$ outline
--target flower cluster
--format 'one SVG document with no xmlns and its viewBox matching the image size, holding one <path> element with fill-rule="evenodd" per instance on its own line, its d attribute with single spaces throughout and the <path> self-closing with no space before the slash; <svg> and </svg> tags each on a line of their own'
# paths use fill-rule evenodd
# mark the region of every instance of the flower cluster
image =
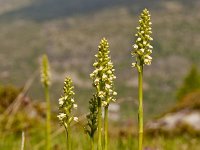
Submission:
<svg viewBox="0 0 200 150">
<path fill-rule="evenodd" d="M 153 38 L 149 36 L 152 34 L 152 30 L 151 26 L 152 24 L 150 20 L 150 14 L 148 10 L 146 9 L 145 8 L 141 14 L 139 22 L 139 27 L 135 28 L 138 30 L 137 34 L 135 34 L 136 38 L 136 41 L 134 45 L 133 46 L 132 56 L 136 58 L 136 62 L 132 63 L 132 66 L 135 67 L 143 66 L 144 64 L 149 65 L 151 64 L 152 58 L 150 55 L 152 52 L 153 46 L 149 44 L 151 40 L 152 42 Z"/>
<path fill-rule="evenodd" d="M 90 99 L 89 104 L 89 108 L 90 112 L 87 116 L 87 126 L 85 128 L 86 133 L 88 133 L 88 135 L 92 138 L 94 138 L 94 135 L 97 129 L 97 120 L 98 108 L 98 104 L 96 95 L 93 95 L 93 98 Z"/>
<path fill-rule="evenodd" d="M 50 71 L 49 66 L 48 59 L 46 55 L 43 55 L 42 59 L 41 72 L 41 82 L 42 82 L 44 86 L 49 86 L 50 84 L 50 73 L 49 69 Z"/>
<path fill-rule="evenodd" d="M 93 80 L 93 86 L 96 88 L 97 92 L 97 97 L 101 98 L 103 106 L 109 105 L 110 101 L 115 101 L 114 96 L 118 94 L 113 90 L 113 82 L 116 77 L 114 74 L 115 69 L 113 67 L 113 62 L 112 64 L 111 59 L 109 56 L 110 51 L 109 50 L 109 45 L 106 39 L 104 37 L 101 41 L 99 46 L 98 47 L 98 53 L 96 56 L 95 54 L 96 60 L 93 65 L 95 69 L 90 75 L 90 76 Z"/>
<path fill-rule="evenodd" d="M 60 112 L 58 116 L 57 116 L 61 123 L 64 124 L 65 127 L 68 127 L 72 121 L 72 120 L 77 121 L 78 121 L 78 118 L 77 117 L 73 117 L 72 114 L 72 109 L 76 109 L 77 108 L 77 104 L 75 104 L 74 97 L 75 93 L 73 91 L 74 87 L 72 86 L 72 82 L 71 78 L 67 77 L 66 76 L 64 83 L 64 89 L 63 87 L 64 94 L 59 100 L 59 110 Z"/>
</svg>

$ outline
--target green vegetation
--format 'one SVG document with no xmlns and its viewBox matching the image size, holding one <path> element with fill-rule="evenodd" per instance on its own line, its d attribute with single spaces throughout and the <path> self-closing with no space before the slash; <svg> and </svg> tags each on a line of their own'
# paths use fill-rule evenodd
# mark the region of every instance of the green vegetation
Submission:
<svg viewBox="0 0 200 150">
<path fill-rule="evenodd" d="M 196 66 L 193 66 L 188 74 L 185 78 L 182 85 L 178 91 L 177 95 L 177 99 L 180 100 L 186 95 L 191 92 L 197 90 L 199 90 L 200 88 L 200 72 L 199 74 L 198 70 Z"/>
<path fill-rule="evenodd" d="M 35 1 L 26 5 L 23 4 L 24 0 L 16 0 L 18 5 L 14 8 L 14 2 L 7 0 L 11 4 L 10 11 L 2 12 L 0 18 L 0 61 L 1 63 L 0 84 L 13 84 L 22 87 L 31 76 L 30 75 L 37 69 L 38 63 L 38 58 L 44 53 L 48 54 L 53 68 L 52 75 L 55 77 L 52 83 L 52 89 L 60 89 L 63 83 L 62 79 L 65 77 L 65 70 L 75 78 L 74 84 L 79 88 L 79 94 L 76 98 L 78 104 L 82 103 L 81 113 L 87 113 L 87 103 L 80 102 L 81 99 L 91 99 L 90 95 L 85 95 L 83 91 L 92 91 L 92 87 L 82 85 L 90 85 L 90 80 L 88 76 L 92 69 L 91 65 L 97 44 L 101 37 L 106 37 L 110 42 L 110 47 L 112 56 L 116 71 L 115 75 L 119 77 L 115 84 L 117 92 L 122 90 L 125 92 L 117 94 L 119 99 L 127 99 L 136 95 L 137 91 L 136 86 L 128 84 L 136 77 L 127 66 L 132 64 L 129 53 L 132 41 L 132 32 L 137 24 L 137 15 L 141 10 L 142 6 L 149 8 L 153 17 L 154 38 L 158 40 L 153 42 L 154 48 L 158 51 L 153 55 L 155 62 L 145 71 L 147 72 L 144 76 L 146 97 L 146 101 L 144 112 L 148 115 L 147 118 L 152 117 L 158 113 L 167 110 L 176 103 L 176 90 L 185 75 L 185 69 L 189 69 L 192 63 L 200 67 L 199 57 L 200 55 L 198 38 L 199 40 L 198 4 L 198 0 L 189 1 L 152 1 L 152 4 L 147 1 L 138 1 L 136 4 L 129 0 L 119 1 L 114 0 L 111 7 L 106 0 L 102 2 L 104 7 L 96 4 L 96 1 L 87 0 L 84 4 L 79 0 L 76 0 L 70 3 L 65 1 L 56 5 L 57 1 L 45 0 L 45 4 L 41 5 L 40 1 Z M 77 14 L 67 13 L 61 17 L 56 16 L 49 19 L 48 15 L 59 15 L 56 13 L 52 13 L 52 8 L 63 13 L 70 10 L 74 11 L 73 7 L 81 7 L 83 4 L 85 9 L 89 7 L 97 7 L 97 11 L 94 8 L 92 12 L 86 12 L 81 15 Z M 31 87 L 31 92 L 27 93 L 34 99 L 41 99 L 43 95 L 39 82 L 35 82 Z M 51 98 L 54 102 L 60 95 L 60 90 L 53 90 Z M 130 109 L 122 108 L 122 114 L 126 114 L 129 112 L 137 114 L 137 112 L 130 107 Z M 36 21 L 34 15 L 38 16 L 45 15 L 47 19 L 41 16 L 40 21 Z M 37 9 L 43 12 L 45 13 L 38 13 Z M 12 13 L 13 17 L 6 17 Z M 158 105 L 165 102 L 166 105 Z M 159 103 L 154 102 L 159 99 Z M 127 106 L 130 102 L 125 102 Z M 152 88 L 148 88 L 150 84 Z M 23 70 L 23 75 L 20 71 Z M 39 80 L 37 77 L 35 81 Z"/>
<path fill-rule="evenodd" d="M 38 127 L 40 127 L 39 122 L 43 120 L 42 116 L 45 114 L 42 103 L 36 101 L 32 102 L 30 98 L 25 95 L 22 88 L 18 88 L 12 85 L 7 85 L 5 86 L 1 85 L 0 88 L 0 123 L 0 133 L 2 134 L 3 131 L 7 131 L 8 130 L 15 133 L 21 132 L 23 130 L 29 128 L 33 128 L 38 122 Z"/>
<path fill-rule="evenodd" d="M 9 107 L 10 104 L 16 99 L 19 94 L 21 90 L 13 86 L 7 85 L 8 86 L 4 86 L 0 85 L 0 112 L 6 111 L 4 110 L 8 107 Z"/>
<path fill-rule="evenodd" d="M 186 108 L 190 110 L 199 110 L 200 108 L 200 97 L 199 99 L 200 94 L 200 90 L 196 90 L 194 91 L 189 93 L 184 96 L 173 108 L 171 108 L 170 112 L 174 112 L 179 110 L 186 109 Z"/>
<path fill-rule="evenodd" d="M 199 138 L 200 137 L 192 137 L 185 135 L 181 134 L 183 135 L 172 137 L 156 136 L 152 137 L 154 138 L 146 136 L 146 140 L 144 142 L 144 148 L 158 149 L 167 150 L 181 149 L 190 150 L 198 150 L 200 145 Z M 121 150 L 123 149 L 127 150 L 132 149 L 137 149 L 137 138 L 121 134 L 121 136 L 118 131 L 116 136 L 112 137 L 112 140 L 110 140 L 109 149 Z M 29 130 L 25 132 L 26 141 L 25 145 L 25 149 L 41 150 L 45 149 L 44 141 L 44 134 L 42 134 L 41 130 L 35 130 L 33 131 Z M 8 150 L 20 149 L 21 143 L 21 133 L 17 135 L 15 135 L 12 133 L 8 133 L 2 136 L 1 134 L 0 147 L 1 149 Z M 72 136 L 73 140 L 72 149 L 77 150 L 85 150 L 90 149 L 90 143 L 89 139 L 85 138 L 86 136 L 82 131 L 82 130 L 76 128 L 76 126 L 73 126 L 74 128 Z M 64 132 L 63 132 L 61 133 L 60 133 L 56 136 L 52 138 L 52 145 L 53 149 L 58 149 L 62 150 L 66 149 L 66 145 L 60 143 L 65 143 L 66 141 L 66 137 Z M 116 130 L 112 132 L 116 134 Z M 46 128 L 42 128 L 40 129 L 44 129 Z"/>
<path fill-rule="evenodd" d="M 85 117 L 87 117 L 87 126 L 85 128 L 86 133 L 89 135 L 91 143 L 91 150 L 94 150 L 95 146 L 95 133 L 97 129 L 97 123 L 98 107 L 97 96 L 95 95 L 92 96 L 94 97 L 90 99 L 89 104 L 89 114 Z"/>
</svg>

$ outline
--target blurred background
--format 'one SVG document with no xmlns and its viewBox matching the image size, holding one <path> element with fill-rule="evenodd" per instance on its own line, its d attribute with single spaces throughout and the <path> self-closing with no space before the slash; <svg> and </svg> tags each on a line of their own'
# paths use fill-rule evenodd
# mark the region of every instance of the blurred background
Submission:
<svg viewBox="0 0 200 150">
<path fill-rule="evenodd" d="M 130 67 L 133 60 L 130 53 L 135 39 L 136 28 L 138 25 L 138 17 L 141 11 L 145 8 L 149 9 L 151 14 L 153 34 L 153 61 L 151 66 L 145 67 L 144 76 L 144 108 L 146 127 L 147 132 L 151 135 L 158 134 L 181 137 L 186 134 L 187 136 L 182 140 L 190 143 L 178 148 L 168 148 L 161 144 L 160 147 L 153 142 L 147 143 L 156 149 L 194 149 L 200 146 L 199 138 L 200 132 L 200 36 L 200 13 L 199 11 L 200 1 L 196 0 L 191 1 L 183 0 L 109 0 L 0 0 L 0 114 L 1 128 L 0 139 L 0 148 L 13 149 L 13 142 L 16 137 L 11 134 L 14 132 L 19 134 L 22 130 L 33 131 L 30 129 L 35 128 L 39 129 L 45 121 L 45 106 L 44 102 L 43 89 L 40 83 L 40 62 L 42 54 L 47 54 L 49 58 L 51 69 L 52 82 L 51 91 L 52 113 L 56 126 L 59 126 L 56 117 L 58 110 L 57 105 L 57 101 L 62 93 L 63 82 L 66 75 L 71 76 L 75 86 L 76 100 L 79 105 L 76 115 L 81 115 L 88 112 L 88 102 L 93 93 L 92 82 L 89 75 L 93 70 L 92 65 L 95 59 L 94 56 L 97 52 L 97 47 L 101 38 L 106 37 L 109 41 L 112 60 L 115 66 L 117 79 L 115 82 L 116 91 L 118 92 L 117 103 L 111 107 L 110 118 L 113 124 L 119 132 L 119 136 L 125 136 L 126 132 L 129 127 L 136 127 L 130 129 L 133 134 L 137 132 L 137 71 Z M 33 146 L 36 139 L 41 139 L 43 135 L 32 140 Z M 175 146 L 180 146 L 180 141 L 174 142 Z M 41 124 L 36 127 L 35 122 Z M 78 125 L 84 124 L 84 120 Z M 192 139 L 188 140 L 188 134 Z M 18 140 L 15 145 L 19 144 Z"/>
</svg>

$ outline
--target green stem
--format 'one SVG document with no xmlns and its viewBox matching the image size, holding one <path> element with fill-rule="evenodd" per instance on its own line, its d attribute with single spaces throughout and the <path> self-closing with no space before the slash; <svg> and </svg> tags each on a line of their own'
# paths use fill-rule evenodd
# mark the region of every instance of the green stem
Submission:
<svg viewBox="0 0 200 150">
<path fill-rule="evenodd" d="M 51 148 L 51 144 L 50 146 L 51 142 L 51 136 L 50 138 L 51 129 L 51 114 L 50 101 L 49 94 L 49 90 L 48 86 L 45 86 L 45 92 L 46 106 L 47 107 L 46 110 L 47 119 L 46 120 L 46 150 L 50 150 Z"/>
<path fill-rule="evenodd" d="M 71 136 L 70 133 L 71 135 L 70 130 L 70 126 L 68 129 L 68 150 L 71 150 Z"/>
<path fill-rule="evenodd" d="M 91 150 L 94 150 L 94 137 L 92 137 L 90 138 L 91 144 Z"/>
<path fill-rule="evenodd" d="M 104 150 L 108 150 L 108 106 L 110 105 L 106 105 L 104 109 Z"/>
<path fill-rule="evenodd" d="M 97 119 L 98 123 L 98 145 L 97 149 L 100 150 L 102 150 L 102 137 L 101 139 L 102 136 L 101 132 L 102 124 L 102 111 L 101 107 L 102 103 L 101 105 L 102 101 L 101 103 L 101 98 L 98 97 L 98 121 Z"/>
<path fill-rule="evenodd" d="M 138 144 L 138 150 L 142 150 L 143 148 L 143 67 L 141 64 L 140 69 L 139 71 L 138 69 L 138 87 L 139 85 L 138 90 L 139 105 L 138 114 L 138 122 L 139 128 L 138 137 L 139 135 Z"/>
<path fill-rule="evenodd" d="M 67 142 L 66 140 L 67 150 L 71 150 L 71 141 L 70 132 L 70 128 L 65 126 L 66 135 L 67 139 L 66 137 Z"/>
</svg>

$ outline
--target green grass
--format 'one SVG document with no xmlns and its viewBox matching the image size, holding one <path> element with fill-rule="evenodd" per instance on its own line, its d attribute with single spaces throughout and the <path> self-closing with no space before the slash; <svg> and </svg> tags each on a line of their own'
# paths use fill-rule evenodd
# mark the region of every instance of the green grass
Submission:
<svg viewBox="0 0 200 150">
<path fill-rule="evenodd" d="M 160 136 L 150 137 L 145 137 L 144 146 L 144 147 L 148 147 L 163 150 L 194 150 L 198 150 L 200 145 L 200 138 L 198 137 L 192 137 L 185 135 L 180 135 L 182 136 L 164 137 Z M 44 130 L 40 129 L 36 129 L 32 130 L 26 130 L 25 133 L 26 138 L 25 149 L 38 150 L 42 150 L 46 147 L 44 147 L 45 139 L 44 141 L 45 134 Z M 126 150 L 130 150 L 131 148 L 136 149 L 137 147 L 137 137 L 133 138 L 127 135 L 122 136 L 124 135 L 119 136 L 119 132 L 116 136 L 112 135 L 110 142 L 109 140 L 109 149 L 122 150 L 122 149 Z M 18 135 L 11 133 L 2 134 L 1 132 L 0 149 L 9 150 L 15 150 L 20 149 L 21 139 L 21 133 L 16 134 Z M 84 134 L 82 129 L 78 128 L 74 128 L 72 136 L 73 140 L 73 141 L 72 145 L 74 150 L 89 150 L 89 138 L 85 133 Z M 52 143 L 53 149 L 58 150 L 62 150 L 66 149 L 66 138 L 64 130 L 63 131 L 63 132 L 52 138 Z"/>
<path fill-rule="evenodd" d="M 93 56 L 96 50 L 96 46 L 99 40 L 103 36 L 109 37 L 110 45 L 118 79 L 116 88 L 125 91 L 125 99 L 132 95 L 136 95 L 137 92 L 126 86 L 126 82 L 135 77 L 137 73 L 131 70 L 130 48 L 132 44 L 133 34 L 136 23 L 137 17 L 125 7 L 116 7 L 109 10 L 107 9 L 95 13 L 95 17 L 91 15 L 54 20 L 41 23 L 25 20 L 1 22 L 0 29 L 0 46 L 1 52 L 0 57 L 2 74 L 7 72 L 9 75 L 0 79 L 2 83 L 11 83 L 23 86 L 30 75 L 38 68 L 39 56 L 46 51 L 50 57 L 52 67 L 55 72 L 60 72 L 56 76 L 66 74 L 66 72 L 71 72 L 78 76 L 79 80 L 84 81 L 91 82 L 88 75 L 92 69 Z M 184 14 L 180 14 L 176 12 L 172 15 L 167 10 L 158 14 L 156 10 L 152 10 L 153 31 L 155 40 L 154 47 L 153 62 L 152 67 L 148 68 L 145 74 L 145 79 L 151 87 L 144 92 L 150 93 L 146 97 L 146 109 L 149 113 L 153 109 L 151 105 L 153 101 L 166 102 L 168 107 L 175 103 L 175 97 L 173 91 L 179 86 L 182 79 L 192 63 L 199 65 L 199 44 L 191 40 L 199 38 L 198 32 L 199 28 L 196 19 L 197 17 L 195 8 L 189 15 L 184 18 Z M 53 92 L 52 99 L 58 99 L 64 77 L 59 79 L 52 83 Z M 30 95 L 34 98 L 39 99 L 42 95 L 39 85 L 34 84 L 31 89 L 32 93 Z M 80 101 L 88 101 L 90 94 L 81 92 L 79 96 Z M 84 89 L 78 85 L 74 85 L 81 91 L 89 91 L 88 89 Z M 159 112 L 162 110 L 158 105 L 153 112 Z M 156 90 L 152 90 L 159 84 L 160 88 Z M 163 98 L 158 100 L 157 94 Z M 95 20 L 88 25 L 89 20 Z M 175 16 L 180 15 L 178 21 Z M 194 43 L 191 48 L 189 42 Z M 182 33 L 189 35 L 184 37 Z M 165 92 L 166 87 L 170 90 Z M 164 15 L 166 19 L 161 19 Z M 122 97 L 123 93 L 117 97 Z M 83 107 L 87 108 L 87 104 Z M 106 23 L 102 22 L 103 19 Z M 22 74 L 21 70 L 24 70 Z M 176 73 L 178 70 L 179 74 Z"/>
</svg>

